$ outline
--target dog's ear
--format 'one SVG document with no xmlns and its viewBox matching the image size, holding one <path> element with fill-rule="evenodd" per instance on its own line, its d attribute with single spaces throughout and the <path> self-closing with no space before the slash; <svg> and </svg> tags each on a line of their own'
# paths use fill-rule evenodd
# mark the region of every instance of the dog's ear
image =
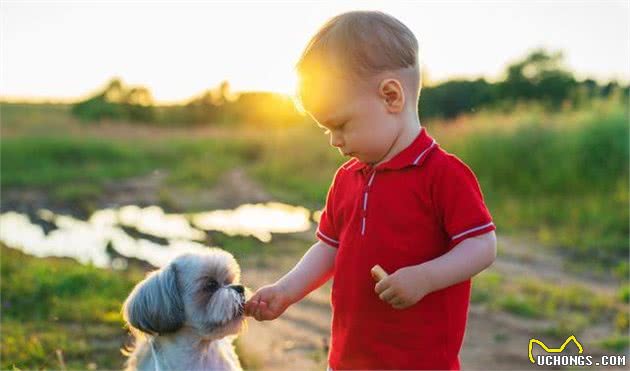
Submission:
<svg viewBox="0 0 630 371">
<path fill-rule="evenodd" d="M 174 264 L 170 264 L 169 266 L 151 273 L 133 289 L 123 305 L 123 317 L 128 324 L 141 331 L 150 334 L 161 334 L 174 332 L 182 327 L 185 319 L 184 305 L 177 281 L 177 271 Z"/>
</svg>

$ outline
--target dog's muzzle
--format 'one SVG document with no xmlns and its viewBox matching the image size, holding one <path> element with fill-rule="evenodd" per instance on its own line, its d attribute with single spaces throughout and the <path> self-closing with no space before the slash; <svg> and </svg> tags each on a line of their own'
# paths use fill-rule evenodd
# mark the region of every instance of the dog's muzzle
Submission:
<svg viewBox="0 0 630 371">
<path fill-rule="evenodd" d="M 239 296 L 240 301 L 239 312 L 238 310 L 238 315 L 242 315 L 244 312 L 244 304 L 246 300 L 245 295 L 245 290 L 244 286 L 240 285 L 232 285 L 228 287 L 237 292 Z"/>
</svg>

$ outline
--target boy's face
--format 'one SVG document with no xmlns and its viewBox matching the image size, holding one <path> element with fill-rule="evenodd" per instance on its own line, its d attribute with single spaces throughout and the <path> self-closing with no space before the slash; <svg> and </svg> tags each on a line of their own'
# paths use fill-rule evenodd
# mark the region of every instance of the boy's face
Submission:
<svg viewBox="0 0 630 371">
<path fill-rule="evenodd" d="M 329 137 L 330 145 L 337 148 L 342 155 L 356 158 L 364 163 L 375 164 L 385 157 L 400 133 L 401 129 L 395 116 L 387 111 L 384 99 L 378 92 L 379 81 L 371 80 L 361 84 L 350 83 L 349 81 L 329 78 L 320 80 L 315 83 L 311 81 L 307 84 L 303 84 L 301 93 L 304 108 L 325 132 Z"/>
</svg>

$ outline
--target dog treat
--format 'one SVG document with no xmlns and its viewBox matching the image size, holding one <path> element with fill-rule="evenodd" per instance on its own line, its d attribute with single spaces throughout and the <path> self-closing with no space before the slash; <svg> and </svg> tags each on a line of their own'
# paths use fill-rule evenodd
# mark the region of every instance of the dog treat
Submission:
<svg viewBox="0 0 630 371">
<path fill-rule="evenodd" d="M 372 267 L 371 272 L 373 278 L 377 283 L 388 276 L 387 272 L 379 265 L 374 265 L 376 266 Z"/>
</svg>

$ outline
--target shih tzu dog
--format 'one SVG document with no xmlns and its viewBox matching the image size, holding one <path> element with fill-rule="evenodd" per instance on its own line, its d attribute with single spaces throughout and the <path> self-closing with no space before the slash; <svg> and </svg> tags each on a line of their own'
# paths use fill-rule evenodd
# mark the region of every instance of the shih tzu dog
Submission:
<svg viewBox="0 0 630 371">
<path fill-rule="evenodd" d="M 123 317 L 135 339 L 134 350 L 126 352 L 129 357 L 126 364 L 126 370 L 241 370 L 240 362 L 234 350 L 233 342 L 244 324 L 243 308 L 246 298 L 246 290 L 240 283 L 240 269 L 234 257 L 226 251 L 214 248 L 203 254 L 185 254 L 178 257 L 162 268 L 148 274 L 144 280 L 137 284 L 125 301 L 122 309 Z"/>
</svg>

